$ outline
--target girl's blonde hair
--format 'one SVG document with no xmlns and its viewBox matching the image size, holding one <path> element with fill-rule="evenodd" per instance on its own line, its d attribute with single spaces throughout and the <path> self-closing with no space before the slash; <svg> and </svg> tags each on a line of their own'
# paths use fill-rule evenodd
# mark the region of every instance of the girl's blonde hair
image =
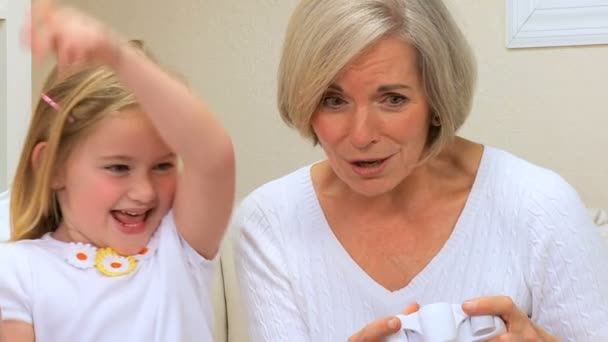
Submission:
<svg viewBox="0 0 608 342">
<path fill-rule="evenodd" d="M 120 83 L 113 71 L 104 66 L 88 66 L 59 76 L 56 69 L 52 71 L 43 88 L 43 93 L 58 104 L 57 109 L 40 97 L 34 111 L 11 189 L 10 209 L 11 225 L 11 240 L 36 239 L 56 229 L 61 220 L 61 211 L 52 188 L 52 182 L 58 167 L 65 162 L 75 145 L 94 128 L 97 123 L 112 113 L 137 105 L 134 95 Z M 34 166 L 32 156 L 37 145 L 44 141 L 46 145 Z"/>
<path fill-rule="evenodd" d="M 416 49 L 418 66 L 432 114 L 438 117 L 441 126 L 430 125 L 427 158 L 435 155 L 452 139 L 467 117 L 471 109 L 476 76 L 475 62 L 471 49 L 442 1 L 434 0 L 302 0 L 290 20 L 283 48 L 283 52 L 278 75 L 278 106 L 283 120 L 313 142 L 318 142 L 311 125 L 311 120 L 326 90 L 348 63 L 380 39 L 390 36 L 400 37 Z"/>
</svg>

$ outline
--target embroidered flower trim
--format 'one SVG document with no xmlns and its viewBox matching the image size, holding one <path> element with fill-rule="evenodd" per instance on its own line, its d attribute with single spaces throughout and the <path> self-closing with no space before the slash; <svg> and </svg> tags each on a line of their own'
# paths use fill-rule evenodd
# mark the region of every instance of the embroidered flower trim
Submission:
<svg viewBox="0 0 608 342">
<path fill-rule="evenodd" d="M 110 277 L 120 276 L 128 274 L 134 271 L 137 265 L 137 260 L 132 256 L 120 256 L 117 252 L 110 248 L 102 248 L 97 251 L 95 262 L 96 268 L 103 274 Z"/>
<path fill-rule="evenodd" d="M 88 244 L 78 243 L 74 243 L 70 244 L 71 250 L 67 261 L 74 266 L 78 268 L 84 269 L 92 267 L 95 265 L 95 255 L 98 249 Z"/>
<path fill-rule="evenodd" d="M 97 248 L 89 244 L 79 243 L 70 243 L 70 248 L 66 258 L 69 263 L 79 269 L 86 269 L 94 267 L 102 274 L 109 277 L 113 277 L 120 276 L 132 273 L 140 262 L 151 257 L 156 249 L 156 239 L 153 239 L 148 246 L 141 250 L 137 255 L 131 256 L 124 256 L 119 254 L 111 248 Z"/>
</svg>

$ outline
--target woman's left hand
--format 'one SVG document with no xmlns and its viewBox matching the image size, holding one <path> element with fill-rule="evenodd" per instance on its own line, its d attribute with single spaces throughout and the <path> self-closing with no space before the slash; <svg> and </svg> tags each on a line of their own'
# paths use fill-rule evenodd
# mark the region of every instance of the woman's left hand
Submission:
<svg viewBox="0 0 608 342">
<path fill-rule="evenodd" d="M 531 321 L 526 313 L 522 311 L 518 308 L 510 297 L 506 296 L 490 296 L 488 297 L 480 297 L 466 301 L 462 306 L 464 312 L 470 315 L 491 315 L 500 316 L 503 320 L 507 328 L 507 333 L 494 338 L 489 342 L 508 341 L 541 341 L 548 342 L 558 341 L 558 339 L 551 335 Z"/>
<path fill-rule="evenodd" d="M 362 329 L 353 335 L 348 340 L 348 342 L 378 342 L 383 341 L 390 336 L 398 332 L 401 327 L 401 322 L 397 317 L 393 316 L 392 317 L 388 317 L 374 321 L 368 324 Z M 414 302 L 408 305 L 403 313 L 406 315 L 413 313 L 419 310 L 420 306 Z"/>
</svg>

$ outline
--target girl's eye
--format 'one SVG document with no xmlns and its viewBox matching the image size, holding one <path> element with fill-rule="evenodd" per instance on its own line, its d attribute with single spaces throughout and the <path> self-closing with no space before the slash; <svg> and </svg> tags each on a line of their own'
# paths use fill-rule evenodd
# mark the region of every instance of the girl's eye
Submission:
<svg viewBox="0 0 608 342">
<path fill-rule="evenodd" d="M 341 97 L 335 94 L 328 94 L 323 97 L 322 101 L 322 105 L 325 107 L 333 108 L 337 108 L 346 103 Z"/>
<path fill-rule="evenodd" d="M 110 165 L 105 167 L 105 169 L 111 172 L 116 173 L 124 173 L 130 171 L 129 166 L 122 164 L 117 164 L 113 165 Z"/>
<path fill-rule="evenodd" d="M 161 163 L 155 166 L 155 169 L 161 171 L 166 171 L 172 169 L 174 165 L 173 166 L 173 163 L 166 162 L 168 163 Z"/>
<path fill-rule="evenodd" d="M 406 103 L 408 99 L 404 96 L 399 94 L 389 94 L 384 98 L 384 102 L 388 104 L 389 106 L 396 107 L 400 106 Z"/>
</svg>

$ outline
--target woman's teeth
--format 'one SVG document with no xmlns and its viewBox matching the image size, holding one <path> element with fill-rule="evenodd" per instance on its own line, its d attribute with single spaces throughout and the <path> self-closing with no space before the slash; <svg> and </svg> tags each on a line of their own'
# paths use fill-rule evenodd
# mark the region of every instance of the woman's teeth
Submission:
<svg viewBox="0 0 608 342">
<path fill-rule="evenodd" d="M 385 160 L 376 160 L 374 161 L 365 161 L 355 162 L 354 164 L 360 167 L 369 167 L 376 166 L 382 163 Z"/>
</svg>

